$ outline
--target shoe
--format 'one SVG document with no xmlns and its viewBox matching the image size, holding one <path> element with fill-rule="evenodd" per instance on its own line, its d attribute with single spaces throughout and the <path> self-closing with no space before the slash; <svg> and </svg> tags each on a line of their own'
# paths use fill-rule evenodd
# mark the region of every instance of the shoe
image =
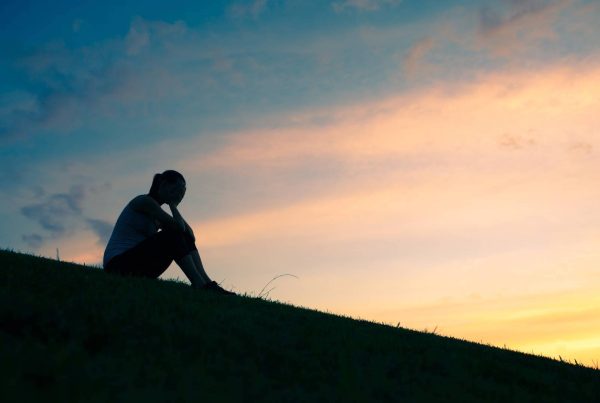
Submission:
<svg viewBox="0 0 600 403">
<path fill-rule="evenodd" d="M 221 294 L 228 295 L 236 295 L 234 292 L 228 291 L 222 288 L 219 284 L 214 281 L 211 281 L 202 287 L 203 289 L 215 291 Z"/>
</svg>

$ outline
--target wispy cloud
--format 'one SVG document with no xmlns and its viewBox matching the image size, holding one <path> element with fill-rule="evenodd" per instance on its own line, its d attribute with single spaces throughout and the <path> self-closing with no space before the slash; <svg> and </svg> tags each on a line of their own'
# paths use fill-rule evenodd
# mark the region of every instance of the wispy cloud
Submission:
<svg viewBox="0 0 600 403">
<path fill-rule="evenodd" d="M 239 2 L 234 4 L 229 7 L 229 12 L 230 16 L 237 18 L 243 18 L 248 17 L 257 18 L 267 9 L 268 0 L 251 0 L 244 3 Z"/>
<path fill-rule="evenodd" d="M 61 236 L 65 234 L 67 230 L 67 220 L 72 217 L 81 215 L 82 209 L 82 204 L 85 194 L 83 185 L 73 185 L 70 189 L 68 193 L 58 193 L 50 195 L 43 202 L 27 205 L 21 208 L 21 213 L 25 216 L 37 222 L 43 229 L 47 231 L 53 236 Z"/>
<path fill-rule="evenodd" d="M 86 219 L 87 223 L 89 224 L 91 228 L 98 237 L 98 243 L 105 247 L 108 242 L 112 232 L 114 224 L 108 222 L 103 220 L 93 219 Z"/>
<path fill-rule="evenodd" d="M 422 72 L 430 67 L 424 61 L 428 53 L 432 50 L 435 45 L 434 40 L 430 37 L 426 37 L 416 42 L 408 51 L 403 62 L 403 69 L 406 75 L 411 78 L 420 72 Z"/>
<path fill-rule="evenodd" d="M 513 225 L 529 225 L 539 230 L 538 240 L 543 243 L 541 227 L 558 225 L 555 221 L 535 220 L 541 214 L 552 215 L 553 208 L 561 211 L 569 203 L 583 203 L 578 212 L 590 208 L 586 198 L 567 201 L 551 197 L 556 187 L 571 188 L 568 198 L 577 197 L 586 184 L 569 182 L 567 172 L 588 172 L 594 163 L 592 157 L 573 162 L 571 154 L 575 139 L 588 146 L 582 148 L 593 153 L 593 136 L 586 130 L 593 122 L 598 100 L 582 103 L 581 93 L 600 93 L 600 67 L 585 69 L 578 65 L 566 70 L 560 65 L 545 71 L 492 74 L 471 85 L 431 89 L 370 104 L 317 112 L 332 117 L 331 123 L 319 127 L 309 126 L 231 134 L 227 143 L 204 158 L 184 159 L 182 168 L 191 176 L 218 172 L 228 178 L 244 177 L 249 186 L 255 182 L 266 195 L 296 194 L 293 203 L 267 206 L 200 223 L 204 230 L 202 242 L 208 246 L 237 245 L 247 239 L 281 238 L 283 233 L 293 238 L 338 240 L 356 237 L 375 239 L 438 237 L 455 238 L 461 234 L 487 230 L 504 238 Z M 319 165 L 324 168 L 286 187 L 284 179 L 298 171 L 314 172 Z M 513 243 L 505 239 L 502 244 L 524 245 L 528 240 L 520 238 Z M 564 225 L 573 229 L 581 224 L 565 218 Z M 504 189 L 507 193 L 501 199 L 493 189 Z M 564 131 L 568 129 L 572 137 L 565 142 Z M 552 93 L 560 93 L 560 98 L 547 98 Z"/>
<path fill-rule="evenodd" d="M 504 147 L 511 149 L 521 149 L 528 146 L 532 146 L 536 144 L 536 140 L 532 137 L 526 137 L 519 135 L 515 135 L 507 133 L 503 133 L 499 138 L 499 146 Z"/>
<path fill-rule="evenodd" d="M 15 91 L 0 110 L 4 125 L 0 126 L 0 140 L 26 138 L 49 132 L 65 134 L 87 124 L 96 124 L 109 116 L 113 119 L 124 110 L 139 116 L 139 105 L 158 104 L 166 100 L 172 100 L 186 92 L 184 81 L 188 81 L 186 77 L 178 77 L 177 65 L 166 67 L 173 61 L 171 52 L 177 52 L 189 42 L 189 33 L 185 25 L 180 21 L 172 23 L 151 22 L 135 17 L 126 36 L 118 39 L 99 42 L 81 48 L 68 48 L 63 42 L 51 42 L 32 49 L 23 50 L 21 57 L 11 61 L 11 67 L 27 73 L 31 82 L 30 91 Z M 203 55 L 196 52 L 193 56 L 202 59 Z M 138 64 L 145 66 L 139 69 Z"/>
<path fill-rule="evenodd" d="M 357 10 L 368 11 L 375 11 L 387 6 L 395 6 L 401 3 L 402 0 L 343 0 L 332 3 L 332 7 L 334 11 L 339 13 L 344 11 L 353 9 Z"/>
<path fill-rule="evenodd" d="M 36 250 L 42 246 L 44 239 L 40 234 L 32 233 L 34 234 L 22 235 L 22 239 L 25 244 L 31 248 L 35 250 Z"/>
<path fill-rule="evenodd" d="M 594 146 L 592 143 L 583 141 L 573 141 L 569 146 L 569 151 L 570 151 L 575 154 L 587 155 L 591 155 L 594 151 Z"/>
<path fill-rule="evenodd" d="M 423 83 L 413 79 L 418 72 L 426 72 L 431 79 L 464 78 L 495 67 L 480 54 L 488 52 L 496 57 L 532 49 L 544 55 L 538 57 L 546 63 L 545 53 L 536 46 L 541 40 L 556 38 L 556 24 L 565 10 L 577 21 L 569 35 L 580 37 L 575 31 L 586 28 L 588 37 L 594 33 L 578 3 L 558 0 L 551 2 L 510 2 L 481 9 L 476 16 L 477 26 L 473 26 L 473 11 L 454 12 L 419 24 L 340 26 L 308 34 L 279 33 L 281 29 L 267 24 L 260 33 L 246 27 L 212 32 L 177 21 L 171 23 L 134 18 L 126 35 L 73 48 L 58 41 L 19 51 L 9 65 L 28 76 L 29 87 L 4 95 L 0 108 L 0 142 L 39 135 L 68 134 L 86 128 L 97 128 L 108 122 L 127 127 L 127 133 L 145 133 L 146 140 L 159 138 L 161 129 L 189 133 L 189 127 L 201 127 L 208 131 L 247 125 L 251 115 L 257 123 L 271 113 L 282 113 L 305 107 L 318 99 L 322 103 L 335 103 L 351 94 L 370 94 L 374 99 Z M 368 10 L 390 8 L 398 3 L 368 0 L 334 3 L 339 10 Z M 260 15 L 270 6 L 267 1 L 243 3 L 247 13 Z M 457 48 L 451 53 L 445 50 L 450 46 Z M 160 111 L 177 110 L 176 115 Z M 116 132 L 125 127 L 110 128 Z M 526 61 L 533 62 L 528 52 Z M 368 62 L 349 62 L 354 59 Z"/>
<path fill-rule="evenodd" d="M 106 221 L 87 217 L 83 213 L 83 205 L 89 193 L 97 195 L 110 189 L 110 183 L 106 182 L 100 185 L 93 185 L 76 184 L 71 186 L 68 192 L 45 195 L 43 188 L 35 189 L 38 198 L 42 198 L 41 202 L 28 204 L 20 208 L 21 214 L 39 225 L 45 234 L 23 234 L 21 239 L 34 249 L 39 249 L 47 239 L 57 239 L 67 237 L 76 231 L 82 222 L 86 224 L 98 237 L 100 243 L 107 242 L 112 230 L 112 225 Z"/>
<path fill-rule="evenodd" d="M 494 7 L 488 6 L 480 8 L 479 19 L 480 42 L 498 56 L 507 56 L 515 52 L 523 50 L 535 45 L 544 40 L 554 40 L 558 38 L 555 25 L 562 11 L 573 3 L 569 0 L 513 0 L 502 2 L 500 6 Z"/>
<path fill-rule="evenodd" d="M 287 119 L 291 127 L 242 131 L 228 135 L 223 146 L 200 160 L 187 161 L 190 170 L 237 169 L 244 167 L 283 167 L 321 158 L 346 161 L 350 164 L 381 158 L 400 157 L 404 160 L 421 152 L 432 153 L 441 157 L 455 156 L 457 161 L 469 160 L 470 156 L 484 150 L 472 148 L 486 146 L 488 152 L 496 152 L 498 147 L 511 149 L 544 144 L 551 145 L 563 154 L 570 146 L 564 144 L 562 131 L 551 122 L 558 119 L 562 122 L 570 122 L 569 132 L 585 139 L 594 138 L 587 128 L 593 124 L 591 114 L 598 102 L 588 95 L 600 91 L 596 82 L 600 73 L 596 66 L 581 63 L 567 68 L 560 64 L 533 73 L 517 70 L 478 76 L 478 80 L 469 84 L 450 83 L 445 86 L 435 85 L 429 88 L 361 105 L 319 110 L 289 115 Z M 319 125 L 311 123 L 316 119 L 326 120 Z M 543 94 L 558 94 L 549 99 Z"/>
<path fill-rule="evenodd" d="M 143 48 L 147 47 L 150 41 L 150 36 L 148 28 L 146 24 L 142 20 L 138 18 L 131 24 L 130 29 L 125 39 L 126 51 L 127 55 L 134 55 L 139 53 Z"/>
<path fill-rule="evenodd" d="M 76 33 L 80 31 L 85 24 L 85 23 L 82 19 L 78 18 L 77 17 L 74 21 L 73 19 L 72 27 L 73 33 L 74 31 Z"/>
</svg>

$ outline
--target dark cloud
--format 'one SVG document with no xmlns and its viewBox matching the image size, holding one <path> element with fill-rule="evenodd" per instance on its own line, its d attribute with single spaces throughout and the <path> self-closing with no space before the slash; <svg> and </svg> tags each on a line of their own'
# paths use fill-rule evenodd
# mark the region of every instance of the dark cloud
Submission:
<svg viewBox="0 0 600 403">
<path fill-rule="evenodd" d="M 29 246 L 35 249 L 40 247 L 46 239 L 51 238 L 56 239 L 70 234 L 74 227 L 83 223 L 97 235 L 99 243 L 106 244 L 111 234 L 113 225 L 107 221 L 86 217 L 83 213 L 83 205 L 87 195 L 101 193 L 111 188 L 109 181 L 98 185 L 93 184 L 89 185 L 77 184 L 71 186 L 67 193 L 56 193 L 47 195 L 42 187 L 38 185 L 32 188 L 33 192 L 41 197 L 45 196 L 40 202 L 23 206 L 20 211 L 26 217 L 36 222 L 47 232 L 46 236 L 38 234 L 22 235 L 22 240 Z"/>
<path fill-rule="evenodd" d="M 112 232 L 113 228 L 113 224 L 103 220 L 93 219 L 89 218 L 86 220 L 90 227 L 95 233 L 99 237 L 99 242 L 103 245 L 107 244 Z"/>
<path fill-rule="evenodd" d="M 82 211 L 82 204 L 85 197 L 85 190 L 83 185 L 72 185 L 68 193 L 58 193 L 47 196 L 45 200 L 40 203 L 31 204 L 21 208 L 21 213 L 26 217 L 38 222 L 42 228 L 49 232 L 54 237 L 59 237 L 63 235 L 67 232 L 66 224 L 70 218 L 80 216 Z"/>
<path fill-rule="evenodd" d="M 22 234 L 22 239 L 27 245 L 33 249 L 38 249 L 43 243 L 44 239 L 41 235 L 37 234 L 33 233 L 35 234 L 23 235 Z"/>
<path fill-rule="evenodd" d="M 7 156 L 8 153 L 4 153 L 0 159 L 0 191 L 2 191 L 4 197 L 11 194 L 17 188 L 30 181 L 33 172 L 32 167 L 18 160 L 19 156 Z M 2 149 L 1 144 L 0 149 Z"/>
</svg>

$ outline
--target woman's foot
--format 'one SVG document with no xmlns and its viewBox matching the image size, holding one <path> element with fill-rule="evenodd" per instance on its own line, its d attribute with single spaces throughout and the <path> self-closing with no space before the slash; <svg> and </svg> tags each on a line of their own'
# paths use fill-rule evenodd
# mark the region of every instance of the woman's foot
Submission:
<svg viewBox="0 0 600 403">
<path fill-rule="evenodd" d="M 214 281 L 212 281 L 208 283 L 201 287 L 203 288 L 201 289 L 212 290 L 225 295 L 236 295 L 234 292 L 228 291 L 222 288 L 219 284 Z"/>
</svg>

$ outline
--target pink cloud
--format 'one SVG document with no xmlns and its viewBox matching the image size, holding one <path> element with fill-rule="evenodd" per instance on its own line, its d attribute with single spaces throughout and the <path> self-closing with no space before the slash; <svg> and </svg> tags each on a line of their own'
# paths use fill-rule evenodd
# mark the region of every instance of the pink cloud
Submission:
<svg viewBox="0 0 600 403">
<path fill-rule="evenodd" d="M 488 154 L 493 160 L 488 161 L 491 170 L 505 159 L 505 150 L 530 145 L 530 157 L 536 158 L 535 144 L 547 150 L 553 149 L 557 158 L 564 158 L 564 151 L 572 146 L 565 144 L 565 133 L 569 132 L 573 140 L 593 145 L 593 137 L 588 128 L 595 128 L 595 111 L 598 106 L 597 95 L 600 91 L 600 69 L 594 65 L 579 64 L 571 67 L 558 65 L 542 71 L 531 72 L 514 70 L 480 76 L 471 84 L 437 86 L 367 104 L 303 112 L 288 116 L 289 128 L 266 129 L 230 133 L 224 146 L 202 160 L 189 160 L 184 164 L 189 171 L 201 171 L 263 167 L 276 167 L 283 168 L 309 160 L 324 158 L 336 160 L 344 164 L 366 163 L 375 159 L 396 158 L 416 159 L 427 157 L 423 162 L 436 160 L 446 163 L 468 161 L 482 153 Z M 326 119 L 327 123 L 316 125 L 312 123 L 319 116 Z"/>
<path fill-rule="evenodd" d="M 529 1 L 512 1 L 507 3 L 507 7 L 501 11 L 485 8 L 480 11 L 478 44 L 487 48 L 494 54 L 498 56 L 507 56 L 524 50 L 542 40 L 551 40 L 557 37 L 555 24 L 561 12 L 571 5 L 573 0 Z"/>
<path fill-rule="evenodd" d="M 431 66 L 424 64 L 424 60 L 429 52 L 434 48 L 435 44 L 434 39 L 427 37 L 416 42 L 409 50 L 404 60 L 403 69 L 406 74 L 409 78 L 413 77 L 420 72 L 431 69 Z"/>
</svg>

